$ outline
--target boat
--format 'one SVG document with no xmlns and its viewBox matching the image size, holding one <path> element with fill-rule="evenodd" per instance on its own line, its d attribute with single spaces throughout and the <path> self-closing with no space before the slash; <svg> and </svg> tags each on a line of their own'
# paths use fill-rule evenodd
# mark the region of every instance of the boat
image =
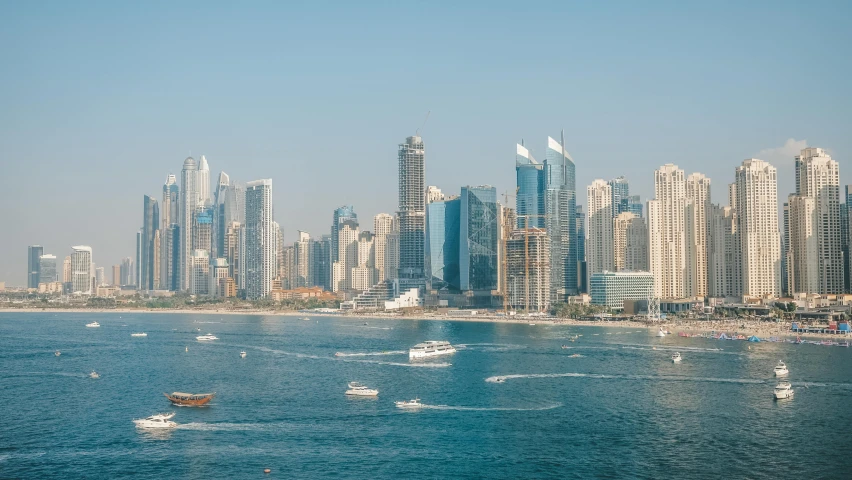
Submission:
<svg viewBox="0 0 852 480">
<path fill-rule="evenodd" d="M 344 394 L 352 396 L 362 396 L 373 397 L 377 396 L 379 392 L 375 389 L 371 389 L 364 385 L 358 382 L 348 382 L 348 389 Z"/>
<path fill-rule="evenodd" d="M 497 383 L 503 383 L 505 382 L 505 378 L 501 377 L 499 377 L 495 379 L 496 384 Z"/>
<path fill-rule="evenodd" d="M 88 376 L 93 379 L 97 379 L 101 377 L 100 376 L 96 371 L 92 370 L 92 371 Z"/>
<path fill-rule="evenodd" d="M 409 351 L 409 358 L 422 358 L 456 353 L 456 349 L 447 341 L 425 341 L 427 342 L 420 343 L 412 347 Z"/>
<path fill-rule="evenodd" d="M 657 333 L 656 336 L 659 337 L 665 337 L 666 335 L 665 331 L 661 328 L 660 328 Z"/>
<path fill-rule="evenodd" d="M 678 363 L 681 362 L 682 358 L 679 352 L 675 352 L 671 357 L 671 358 L 674 363 Z"/>
<path fill-rule="evenodd" d="M 344 353 L 340 352 L 335 352 L 334 356 L 336 357 L 340 357 L 345 355 Z"/>
<path fill-rule="evenodd" d="M 304 317 L 300 320 L 307 321 L 311 320 L 310 319 L 309 317 Z"/>
<path fill-rule="evenodd" d="M 54 352 L 55 357 L 59 357 L 61 354 L 62 353 L 58 350 Z"/>
<path fill-rule="evenodd" d="M 577 353 L 575 353 L 571 355 L 570 354 L 569 358 L 579 358 L 583 356 Z"/>
<path fill-rule="evenodd" d="M 209 341 L 218 340 L 219 338 L 215 336 L 211 333 L 207 333 L 209 334 L 197 336 L 196 339 L 199 341 Z"/>
<path fill-rule="evenodd" d="M 563 344 L 561 347 L 562 349 L 566 349 L 570 348 L 568 346 Z"/>
<path fill-rule="evenodd" d="M 779 360 L 779 362 L 778 363 L 774 369 L 774 375 L 777 376 L 784 376 L 788 374 L 789 372 L 787 368 L 787 367 L 783 361 Z"/>
<path fill-rule="evenodd" d="M 89 328 L 96 328 L 100 327 L 100 324 L 97 322 L 92 322 L 85 325 L 85 326 Z"/>
<path fill-rule="evenodd" d="M 153 429 L 172 428 L 176 427 L 177 423 L 170 420 L 175 414 L 174 412 L 166 414 L 156 414 L 143 419 L 134 419 L 133 422 L 137 428 Z"/>
<path fill-rule="evenodd" d="M 530 326 L 536 326 L 536 324 L 534 323 L 529 323 Z"/>
<path fill-rule="evenodd" d="M 241 351 L 239 355 L 240 355 L 241 358 L 246 358 L 247 354 L 245 351 Z"/>
<path fill-rule="evenodd" d="M 163 393 L 174 405 L 189 406 L 201 406 L 206 404 L 214 398 L 215 393 L 210 393 L 198 394 L 177 392 L 173 392 L 172 394 Z"/>
<path fill-rule="evenodd" d="M 414 409 L 422 407 L 422 405 L 419 398 L 417 398 L 407 401 L 396 401 L 395 403 L 396 407 L 404 409 Z"/>
<path fill-rule="evenodd" d="M 781 399 L 785 399 L 793 397 L 794 391 L 791 386 L 790 382 L 786 381 L 782 381 L 775 386 L 774 392 L 774 396 L 776 400 Z"/>
<path fill-rule="evenodd" d="M 147 333 L 141 332 L 139 333 L 132 333 L 131 336 L 134 337 L 147 337 Z"/>
</svg>

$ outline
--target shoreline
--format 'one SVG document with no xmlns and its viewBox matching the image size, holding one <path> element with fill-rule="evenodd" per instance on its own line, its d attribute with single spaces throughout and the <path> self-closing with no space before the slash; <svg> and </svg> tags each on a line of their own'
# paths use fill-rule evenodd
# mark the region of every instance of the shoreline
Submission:
<svg viewBox="0 0 852 480">
<path fill-rule="evenodd" d="M 248 310 L 242 311 L 201 309 L 197 310 L 175 309 L 149 309 L 45 308 L 0 308 L 0 314 L 9 313 L 43 313 L 126 314 L 140 313 L 144 314 L 219 315 L 248 315 L 298 317 L 310 316 L 315 317 L 331 317 L 352 319 L 438 321 L 454 321 L 478 323 L 544 325 L 580 326 L 614 328 L 641 328 L 651 331 L 663 328 L 676 335 L 680 332 L 695 334 L 707 334 L 712 332 L 732 334 L 736 333 L 748 336 L 755 335 L 761 338 L 775 337 L 830 338 L 848 339 L 852 335 L 812 333 L 797 333 L 790 330 L 791 322 L 772 323 L 738 319 L 694 320 L 690 321 L 684 320 L 654 323 L 649 323 L 632 320 L 616 321 L 600 320 L 596 321 L 527 317 L 515 317 L 473 316 L 458 317 L 440 316 L 433 314 L 403 315 L 359 314 L 263 310 Z"/>
</svg>

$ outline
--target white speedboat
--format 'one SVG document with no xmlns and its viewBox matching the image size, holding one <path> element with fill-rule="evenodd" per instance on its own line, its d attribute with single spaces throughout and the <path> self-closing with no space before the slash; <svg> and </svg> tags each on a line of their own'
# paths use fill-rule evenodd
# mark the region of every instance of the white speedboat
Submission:
<svg viewBox="0 0 852 480">
<path fill-rule="evenodd" d="M 85 325 L 85 326 L 89 328 L 96 328 L 100 327 L 100 324 L 97 322 L 92 322 Z"/>
<path fill-rule="evenodd" d="M 379 392 L 375 389 L 371 389 L 364 385 L 358 382 L 348 382 L 348 388 L 345 393 L 346 395 L 355 396 L 362 396 L 373 397 L 377 396 Z"/>
<path fill-rule="evenodd" d="M 240 357 L 242 358 L 246 358 L 247 354 L 245 351 L 241 351 L 240 353 Z"/>
<path fill-rule="evenodd" d="M 409 359 L 422 358 L 443 355 L 452 354 L 456 352 L 456 350 L 448 341 L 427 341 L 416 345 L 409 350 Z"/>
<path fill-rule="evenodd" d="M 784 399 L 793 397 L 794 392 L 789 381 L 782 381 L 776 385 L 774 391 L 774 395 L 775 399 Z"/>
<path fill-rule="evenodd" d="M 96 371 L 92 370 L 92 371 L 88 376 L 93 379 L 97 379 L 101 377 L 100 376 Z"/>
<path fill-rule="evenodd" d="M 779 360 L 779 361 L 775 368 L 774 369 L 774 375 L 777 376 L 784 376 L 788 375 L 789 371 L 788 371 L 787 367 L 783 361 Z"/>
<path fill-rule="evenodd" d="M 658 337 L 664 337 L 666 336 L 666 332 L 661 328 L 660 328 L 656 335 Z"/>
<path fill-rule="evenodd" d="M 54 355 L 57 357 L 59 357 L 61 354 L 62 353 L 58 350 L 54 352 Z"/>
<path fill-rule="evenodd" d="M 678 363 L 681 362 L 682 358 L 679 352 L 675 352 L 672 356 L 671 358 L 674 363 Z"/>
<path fill-rule="evenodd" d="M 304 317 L 300 320 L 307 321 L 311 320 L 310 319 L 309 317 Z"/>
<path fill-rule="evenodd" d="M 167 414 L 156 414 L 143 419 L 134 419 L 133 422 L 137 428 L 152 429 L 162 429 L 173 428 L 177 426 L 176 422 L 170 420 L 175 414 L 174 412 Z"/>
<path fill-rule="evenodd" d="M 419 398 L 417 398 L 407 401 L 396 401 L 395 403 L 396 407 L 406 409 L 414 409 L 422 407 L 422 405 Z"/>
<path fill-rule="evenodd" d="M 196 339 L 199 341 L 209 341 L 218 340 L 219 338 L 215 336 L 211 333 L 207 333 L 209 334 L 197 336 Z"/>
<path fill-rule="evenodd" d="M 131 336 L 134 337 L 147 337 L 147 333 L 141 332 L 137 333 L 132 333 Z"/>
</svg>

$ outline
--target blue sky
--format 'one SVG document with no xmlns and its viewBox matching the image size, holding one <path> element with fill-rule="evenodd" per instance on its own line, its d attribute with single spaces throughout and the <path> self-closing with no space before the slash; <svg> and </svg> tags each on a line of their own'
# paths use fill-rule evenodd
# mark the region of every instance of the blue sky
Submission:
<svg viewBox="0 0 852 480">
<path fill-rule="evenodd" d="M 454 194 L 465 184 L 492 184 L 501 192 L 514 190 L 514 144 L 523 138 L 536 155 L 543 156 L 547 136 L 565 131 L 566 145 L 577 164 L 578 203 L 585 203 L 585 187 L 596 178 L 629 177 L 633 192 L 647 199 L 653 190 L 653 169 L 668 162 L 712 178 L 714 202 L 726 203 L 726 187 L 741 160 L 754 156 L 772 162 L 780 171 L 779 199 L 793 191 L 792 158 L 802 145 L 825 147 L 841 165 L 841 184 L 852 184 L 850 19 L 850 2 L 493 2 L 247 2 L 243 4 L 171 2 L 3 2 L 0 7 L 0 200 L 4 206 L 0 243 L 0 282 L 24 284 L 27 244 L 39 244 L 62 259 L 77 244 L 92 245 L 96 263 L 107 267 L 134 253 L 144 193 L 159 196 L 167 174 L 179 172 L 185 156 L 206 154 L 213 180 L 221 169 L 238 181 L 273 178 L 276 218 L 291 241 L 300 229 L 317 236 L 328 231 L 334 206 L 354 203 L 364 228 L 372 228 L 372 215 L 396 210 L 396 146 L 420 126 L 428 110 L 432 113 L 421 133 L 427 146 L 427 182 Z"/>
</svg>

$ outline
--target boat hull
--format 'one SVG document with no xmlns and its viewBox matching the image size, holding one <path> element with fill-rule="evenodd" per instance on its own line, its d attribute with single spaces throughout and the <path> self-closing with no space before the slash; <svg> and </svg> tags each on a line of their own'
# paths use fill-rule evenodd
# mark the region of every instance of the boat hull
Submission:
<svg viewBox="0 0 852 480">
<path fill-rule="evenodd" d="M 429 351 L 425 352 L 421 351 L 409 351 L 409 359 L 415 359 L 433 357 L 437 356 L 448 355 L 456 353 L 455 347 L 439 351 Z"/>
<path fill-rule="evenodd" d="M 186 406 L 202 406 L 207 404 L 214 398 L 215 394 L 211 394 L 203 396 L 183 397 L 178 397 L 164 393 L 164 395 L 171 403 L 175 405 Z"/>
<path fill-rule="evenodd" d="M 374 397 L 378 396 L 379 391 L 375 390 L 346 390 L 345 395 L 349 396 L 370 397 Z"/>
<path fill-rule="evenodd" d="M 789 398 L 793 397 L 794 393 L 792 389 L 788 391 L 778 392 L 773 393 L 776 400 L 780 400 Z"/>
</svg>

